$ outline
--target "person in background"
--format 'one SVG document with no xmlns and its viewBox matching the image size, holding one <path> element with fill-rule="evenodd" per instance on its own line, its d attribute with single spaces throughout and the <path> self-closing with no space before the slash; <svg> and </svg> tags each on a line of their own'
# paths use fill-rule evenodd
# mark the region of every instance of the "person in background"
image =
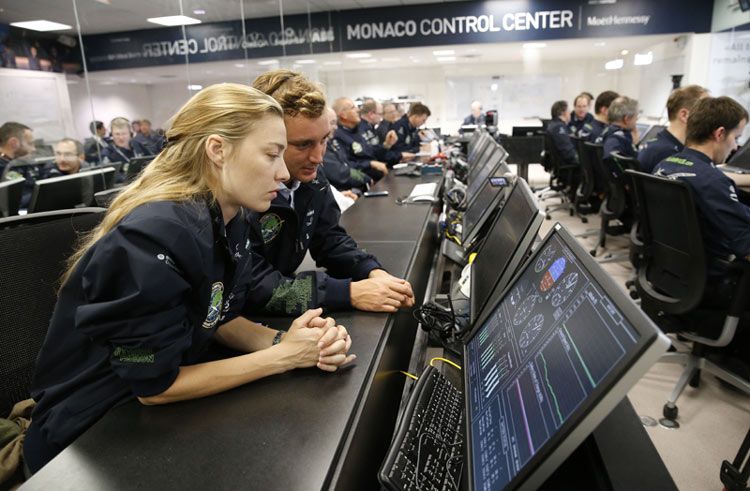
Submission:
<svg viewBox="0 0 750 491">
<path fill-rule="evenodd" d="M 462 125 L 476 125 L 481 126 L 486 124 L 486 116 L 482 109 L 482 105 L 480 101 L 475 100 L 471 104 L 471 110 L 470 114 L 464 119 Z"/>
<path fill-rule="evenodd" d="M 408 114 L 406 114 L 393 124 L 392 128 L 396 133 L 398 138 L 396 143 L 392 147 L 392 151 L 415 153 L 419 152 L 421 139 L 419 133 L 419 127 L 425 124 L 431 113 L 428 107 L 421 103 L 417 102 L 410 106 Z"/>
<path fill-rule="evenodd" d="M 83 145 L 77 140 L 67 137 L 58 141 L 54 148 L 54 153 L 55 161 L 52 167 L 45 170 L 44 177 L 48 178 L 74 174 L 78 173 L 86 163 Z"/>
<path fill-rule="evenodd" d="M 309 310 L 292 322 L 287 332 L 271 329 L 239 316 L 234 306 L 243 300 L 229 295 L 250 264 L 247 214 L 267 210 L 280 182 L 290 177 L 281 156 L 287 144 L 281 109 L 275 101 L 256 90 L 240 84 L 218 84 L 201 90 L 178 111 L 169 132 L 170 145 L 111 203 L 101 223 L 87 236 L 69 261 L 47 335 L 37 359 L 31 393 L 37 404 L 23 444 L 24 461 L 32 473 L 37 471 L 117 405 L 135 400 L 144 405 L 160 405 L 206 397 L 273 375 L 308 366 L 331 372 L 355 359 L 347 353 L 352 341 L 344 327 L 320 317 L 322 310 Z M 215 341 L 231 349 L 238 355 L 207 362 L 206 353 Z"/>
<path fill-rule="evenodd" d="M 399 119 L 398 111 L 395 103 L 389 102 L 383 103 L 383 117 L 381 122 L 377 125 L 376 130 L 380 141 L 382 142 L 386 141 L 394 123 Z"/>
<path fill-rule="evenodd" d="M 102 153 L 103 163 L 118 162 L 125 164 L 129 163 L 132 158 L 153 155 L 150 151 L 138 142 L 133 140 L 131 136 L 131 126 L 129 121 L 123 117 L 113 118 L 110 127 L 111 137 L 111 141 Z M 121 168 L 116 178 L 117 182 L 122 182 L 124 179 L 124 172 Z"/>
<path fill-rule="evenodd" d="M 692 108 L 699 99 L 708 96 L 707 89 L 697 85 L 691 85 L 674 90 L 670 95 L 667 102 L 667 109 L 669 125 L 658 133 L 655 138 L 642 143 L 638 155 L 638 159 L 642 172 L 652 173 L 656 165 L 667 157 L 682 151 L 685 143 L 688 119 Z"/>
<path fill-rule="evenodd" d="M 639 113 L 638 101 L 626 96 L 620 96 L 611 103 L 608 112 L 608 120 L 610 124 L 604 129 L 597 142 L 603 144 L 603 158 L 608 159 L 614 151 L 622 156 L 636 158 L 637 154 L 634 142 L 638 137 L 636 126 Z M 619 178 L 624 170 L 609 160 L 606 160 L 614 165 L 610 169 L 614 176 Z"/>
<path fill-rule="evenodd" d="M 407 153 L 389 151 L 398 138 L 394 130 L 389 130 L 385 135 L 385 139 L 381 140 L 380 134 L 376 129 L 385 123 L 383 117 L 383 105 L 379 102 L 371 98 L 364 100 L 361 108 L 360 115 L 361 120 L 359 124 L 358 131 L 373 148 L 375 153 L 375 157 L 391 166 L 403 160 L 411 160 L 415 155 Z"/>
<path fill-rule="evenodd" d="M 347 152 L 347 159 L 353 167 L 363 172 L 376 181 L 388 173 L 387 164 L 377 159 L 376 154 L 376 149 L 368 143 L 358 131 L 360 123 L 359 109 L 351 99 L 343 97 L 336 100 L 331 106 L 338 116 L 338 128 L 333 136 Z"/>
<path fill-rule="evenodd" d="M 291 315 L 311 307 L 320 306 L 330 310 L 355 308 L 368 311 L 395 312 L 398 308 L 414 306 L 414 296 L 410 283 L 387 273 L 374 256 L 358 248 L 356 243 L 339 224 L 340 212 L 328 183 L 318 169 L 323 160 L 330 131 L 330 123 L 325 113 L 326 101 L 320 88 L 301 74 L 293 71 L 280 69 L 267 72 L 255 79 L 253 86 L 277 100 L 283 108 L 288 147 L 282 156 L 291 177 L 279 186 L 279 195 L 272 201 L 270 210 L 253 218 L 251 236 L 253 254 L 252 271 L 247 277 L 247 291 L 237 292 L 248 299 L 244 312 L 267 312 Z M 308 251 L 318 266 L 326 271 L 310 271 L 295 274 Z"/>
<path fill-rule="evenodd" d="M 21 178 L 25 180 L 23 187 L 20 208 L 27 208 L 30 203 L 35 181 L 40 177 L 40 166 L 34 165 L 19 165 L 8 168 L 11 161 L 27 156 L 36 151 L 34 140 L 33 130 L 27 126 L 16 122 L 6 122 L 0 128 L 0 177 L 4 175 L 7 180 Z"/>
<path fill-rule="evenodd" d="M 92 121 L 89 126 L 90 132 L 92 136 L 88 138 L 84 141 L 84 152 L 86 161 L 93 164 L 97 164 L 102 160 L 104 149 L 109 146 L 106 136 L 106 128 L 102 121 Z"/>
<path fill-rule="evenodd" d="M 152 126 L 150 120 L 146 119 L 140 119 L 140 132 L 135 135 L 134 140 L 138 142 L 152 154 L 155 155 L 161 151 L 164 145 L 164 138 L 153 130 L 152 132 Z"/>
<path fill-rule="evenodd" d="M 551 108 L 551 115 L 552 119 L 547 127 L 547 131 L 558 154 L 565 165 L 578 165 L 578 156 L 570 134 L 570 130 L 567 125 L 570 119 L 570 112 L 567 101 L 561 100 L 554 103 Z"/>
<path fill-rule="evenodd" d="M 372 178 L 360 170 L 353 167 L 349 164 L 348 157 L 348 153 L 337 139 L 331 136 L 328 140 L 326 151 L 320 168 L 331 185 L 346 196 L 356 200 L 369 186 L 372 182 Z M 330 129 L 331 135 L 335 134 L 338 127 L 338 118 L 335 111 L 328 106 L 325 113 L 330 125 Z"/>
<path fill-rule="evenodd" d="M 584 123 L 576 135 L 577 137 L 590 142 L 595 142 L 608 124 L 608 111 L 610 104 L 620 95 L 613 91 L 604 91 L 597 96 L 594 106 L 595 113 L 593 119 L 588 123 Z"/>
<path fill-rule="evenodd" d="M 131 124 L 132 131 L 132 135 L 136 135 L 140 133 L 140 120 L 133 120 Z"/>
<path fill-rule="evenodd" d="M 594 118 L 589 111 L 589 106 L 592 99 L 587 94 L 581 93 L 574 100 L 573 114 L 572 114 L 568 125 L 573 135 L 577 135 L 586 123 L 590 124 Z"/>
</svg>

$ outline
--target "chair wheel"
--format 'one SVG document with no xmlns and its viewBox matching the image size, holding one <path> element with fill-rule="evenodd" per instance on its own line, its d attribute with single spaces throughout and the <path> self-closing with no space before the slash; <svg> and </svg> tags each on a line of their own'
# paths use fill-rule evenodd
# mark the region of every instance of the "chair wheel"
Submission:
<svg viewBox="0 0 750 491">
<path fill-rule="evenodd" d="M 588 223 L 588 218 L 586 217 L 581 217 L 581 222 L 585 224 Z"/>
<path fill-rule="evenodd" d="M 548 220 L 551 220 L 551 216 L 552 215 L 548 214 L 544 217 Z"/>
<path fill-rule="evenodd" d="M 570 217 L 574 216 L 574 211 L 575 210 L 571 209 L 569 211 L 569 216 L 572 216 Z"/>
<path fill-rule="evenodd" d="M 690 387 L 694 388 L 698 388 L 700 384 L 700 370 L 697 370 L 691 378 L 689 382 Z"/>
<path fill-rule="evenodd" d="M 667 419 L 672 420 L 676 420 L 678 415 L 678 407 L 674 404 L 669 402 L 664 405 L 663 410 L 663 416 Z"/>
<path fill-rule="evenodd" d="M 631 299 L 636 300 L 640 298 L 638 292 L 635 290 L 630 290 L 629 293 Z"/>
</svg>

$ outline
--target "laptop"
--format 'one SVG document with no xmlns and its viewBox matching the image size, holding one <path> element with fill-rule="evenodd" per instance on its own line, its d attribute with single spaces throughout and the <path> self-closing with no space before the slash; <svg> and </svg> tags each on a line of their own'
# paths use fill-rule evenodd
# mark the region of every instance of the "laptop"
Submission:
<svg viewBox="0 0 750 491">
<path fill-rule="evenodd" d="M 660 125 L 647 125 L 637 124 L 640 134 L 640 139 L 637 143 L 639 147 L 644 143 L 653 139 L 657 136 L 659 132 L 660 132 L 667 127 Z M 641 130 L 640 126 L 644 126 L 647 127 Z"/>
<path fill-rule="evenodd" d="M 750 139 L 734 153 L 724 166 L 719 168 L 726 172 L 741 174 L 750 174 Z"/>
<path fill-rule="evenodd" d="M 462 372 L 463 388 L 457 387 L 431 365 L 420 375 L 378 476 L 386 489 L 405 489 L 415 485 L 420 489 L 445 488 L 475 490 L 536 490 L 589 435 L 668 348 L 669 340 L 628 297 L 562 225 L 556 224 L 497 299 L 488 303 L 463 342 Z"/>
</svg>

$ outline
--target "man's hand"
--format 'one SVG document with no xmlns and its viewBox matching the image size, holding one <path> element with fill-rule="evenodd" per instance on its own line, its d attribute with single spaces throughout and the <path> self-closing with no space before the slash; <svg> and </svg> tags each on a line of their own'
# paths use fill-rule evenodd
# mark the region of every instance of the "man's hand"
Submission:
<svg viewBox="0 0 750 491">
<path fill-rule="evenodd" d="M 360 197 L 355 193 L 350 190 L 344 190 L 346 191 L 341 191 L 341 194 L 355 201 Z"/>
<path fill-rule="evenodd" d="M 371 168 L 380 171 L 383 175 L 387 175 L 388 173 L 388 169 L 386 164 L 382 162 L 374 160 L 373 159 L 370 163 Z"/>
<path fill-rule="evenodd" d="M 394 130 L 390 130 L 386 135 L 383 145 L 385 149 L 389 149 L 397 142 L 398 138 L 397 134 Z"/>
<path fill-rule="evenodd" d="M 394 277 L 383 270 L 373 270 L 368 279 L 351 283 L 351 300 L 352 306 L 360 310 L 379 312 L 394 312 L 403 307 L 410 307 L 414 305 L 414 295 L 410 284 L 405 280 Z"/>
</svg>

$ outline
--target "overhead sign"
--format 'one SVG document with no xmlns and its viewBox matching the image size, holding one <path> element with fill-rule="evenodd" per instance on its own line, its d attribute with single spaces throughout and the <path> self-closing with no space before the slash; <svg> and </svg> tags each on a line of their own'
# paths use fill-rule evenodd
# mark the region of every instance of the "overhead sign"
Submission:
<svg viewBox="0 0 750 491">
<path fill-rule="evenodd" d="M 685 32 L 710 32 L 712 4 L 703 0 L 577 0 L 508 0 L 463 2 L 364 9 L 285 16 L 282 23 L 280 17 L 248 19 L 244 22 L 235 21 L 185 26 L 185 33 L 178 27 L 84 36 L 88 68 L 94 70 L 149 66 L 233 59 L 271 57 L 372 49 L 475 43 L 492 43 L 594 37 L 629 36 Z"/>
</svg>

